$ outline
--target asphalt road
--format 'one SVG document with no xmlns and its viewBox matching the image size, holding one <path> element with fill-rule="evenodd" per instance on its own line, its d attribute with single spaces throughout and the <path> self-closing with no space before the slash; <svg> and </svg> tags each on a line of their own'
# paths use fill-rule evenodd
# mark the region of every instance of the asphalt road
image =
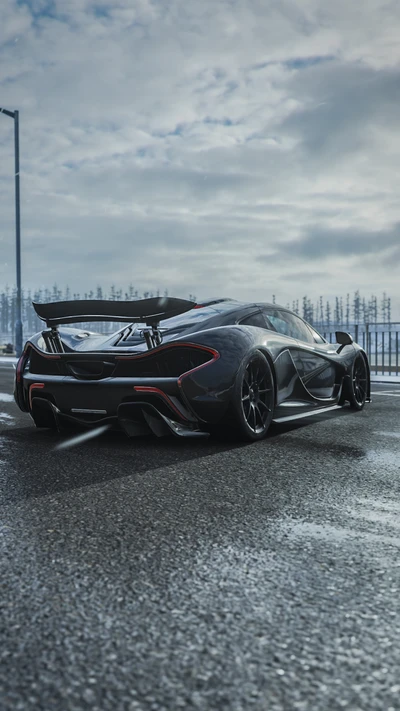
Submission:
<svg viewBox="0 0 400 711">
<path fill-rule="evenodd" d="M 13 368 L 0 362 L 0 542 L 1 548 L 0 711 L 126 711 L 171 709 L 292 711 L 380 710 L 400 709 L 400 496 L 400 386 L 375 384 L 373 402 L 361 414 L 345 409 L 292 426 L 274 427 L 266 441 L 245 446 L 208 440 L 146 439 L 133 441 L 111 432 L 71 449 L 55 450 L 60 435 L 34 428 L 29 416 L 20 413 L 11 399 Z"/>
</svg>

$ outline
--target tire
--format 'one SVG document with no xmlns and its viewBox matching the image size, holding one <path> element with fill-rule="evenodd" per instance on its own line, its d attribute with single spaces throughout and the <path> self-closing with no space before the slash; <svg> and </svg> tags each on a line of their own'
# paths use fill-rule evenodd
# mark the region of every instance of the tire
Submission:
<svg viewBox="0 0 400 711">
<path fill-rule="evenodd" d="M 353 362 L 346 399 L 349 401 L 351 408 L 358 411 L 363 409 L 366 401 L 367 393 L 368 369 L 364 357 L 360 354 L 358 354 Z"/>
<path fill-rule="evenodd" d="M 227 423 L 230 433 L 236 435 L 241 441 L 257 441 L 263 439 L 266 435 L 272 420 L 275 401 L 275 389 L 274 380 L 271 368 L 267 359 L 258 349 L 246 358 L 239 369 L 236 379 Z"/>
</svg>

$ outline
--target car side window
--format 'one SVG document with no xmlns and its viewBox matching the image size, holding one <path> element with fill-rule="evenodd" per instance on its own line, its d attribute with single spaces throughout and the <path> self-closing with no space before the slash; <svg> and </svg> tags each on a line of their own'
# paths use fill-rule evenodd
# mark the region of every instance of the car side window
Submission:
<svg viewBox="0 0 400 711">
<path fill-rule="evenodd" d="M 313 336 L 310 330 L 306 324 L 299 318 L 295 315 L 290 313 L 285 313 L 285 316 L 288 320 L 291 326 L 293 334 L 293 337 L 307 343 L 315 343 Z"/>
<path fill-rule="evenodd" d="M 292 330 L 289 323 L 285 318 L 284 315 L 276 310 L 269 310 L 265 312 L 266 317 L 272 325 L 277 332 L 287 336 L 296 337 L 292 335 Z"/>
<path fill-rule="evenodd" d="M 267 311 L 267 317 L 278 332 L 304 342 L 310 343 L 314 343 L 313 335 L 304 322 L 296 316 L 288 312 L 276 310 Z"/>
<path fill-rule="evenodd" d="M 240 325 L 247 325 L 254 326 L 265 329 L 267 328 L 267 325 L 263 315 L 260 311 L 252 314 L 246 317 L 239 321 Z"/>
<path fill-rule="evenodd" d="M 326 342 L 324 339 L 313 327 L 309 326 L 308 326 L 310 331 L 311 331 L 314 341 L 315 342 L 319 344 L 325 344 Z"/>
</svg>

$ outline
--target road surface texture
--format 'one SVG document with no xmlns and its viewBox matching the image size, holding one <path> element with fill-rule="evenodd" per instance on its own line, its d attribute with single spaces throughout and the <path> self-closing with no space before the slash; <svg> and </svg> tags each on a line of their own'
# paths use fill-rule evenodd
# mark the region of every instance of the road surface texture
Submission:
<svg viewBox="0 0 400 711">
<path fill-rule="evenodd" d="M 359 414 L 344 408 L 288 427 L 273 427 L 266 441 L 250 445 L 204 440 L 154 439 L 131 440 L 112 432 L 69 449 L 55 449 L 70 436 L 35 429 L 29 416 L 19 412 L 11 397 L 14 366 L 0 362 L 0 490 L 1 528 L 0 707 L 2 711 L 142 711 L 197 709 L 208 711 L 277 710 L 333 711 L 337 709 L 387 711 L 400 708 L 400 470 L 400 386 L 375 384 L 372 404 Z"/>
</svg>

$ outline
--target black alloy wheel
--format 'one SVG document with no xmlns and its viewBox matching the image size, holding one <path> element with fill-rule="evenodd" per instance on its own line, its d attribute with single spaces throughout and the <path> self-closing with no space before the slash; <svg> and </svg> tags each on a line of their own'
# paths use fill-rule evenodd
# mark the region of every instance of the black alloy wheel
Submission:
<svg viewBox="0 0 400 711">
<path fill-rule="evenodd" d="M 275 401 L 275 390 L 272 370 L 266 357 L 259 351 L 254 351 L 244 362 L 239 370 L 235 384 L 231 409 L 231 421 L 230 425 L 233 430 L 241 439 L 249 441 L 256 441 L 265 437 L 272 420 Z"/>
<path fill-rule="evenodd" d="M 364 406 L 366 401 L 367 393 L 368 374 L 367 367 L 364 357 L 360 354 L 356 356 L 353 364 L 348 399 L 352 408 L 360 411 Z"/>
</svg>

